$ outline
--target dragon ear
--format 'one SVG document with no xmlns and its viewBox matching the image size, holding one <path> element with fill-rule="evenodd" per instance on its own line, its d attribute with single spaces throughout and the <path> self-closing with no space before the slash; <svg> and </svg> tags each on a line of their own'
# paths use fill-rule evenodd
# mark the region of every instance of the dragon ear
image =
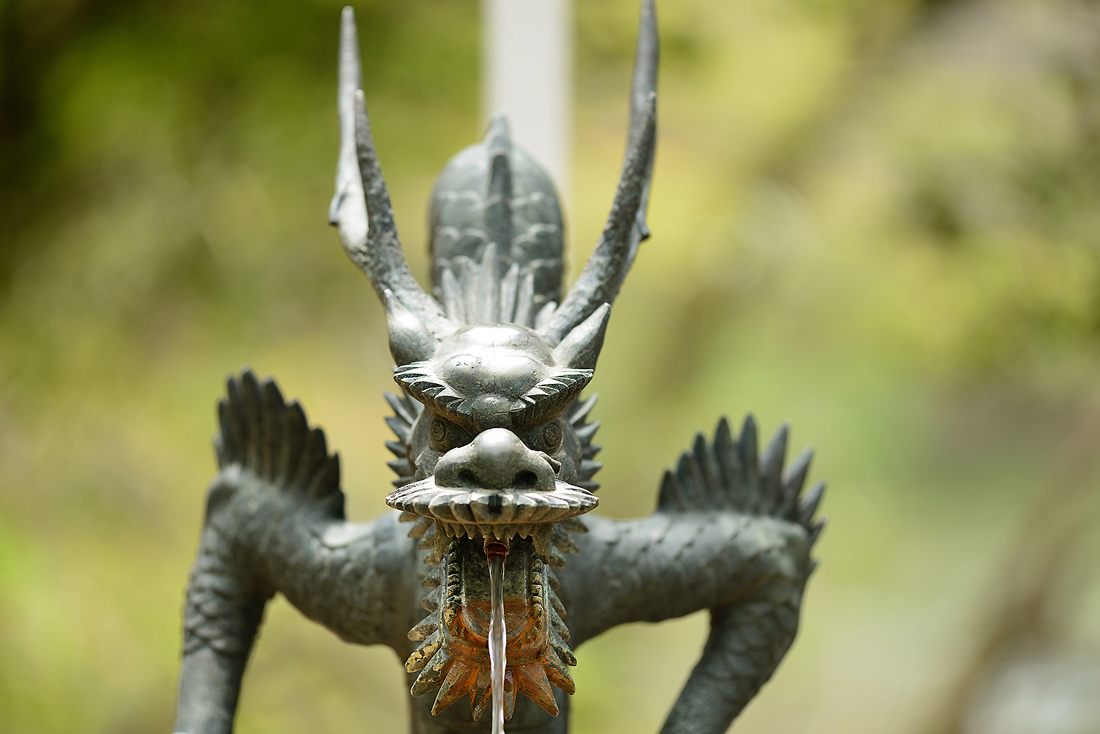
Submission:
<svg viewBox="0 0 1100 734">
<path fill-rule="evenodd" d="M 595 312 L 565 335 L 553 352 L 555 363 L 574 369 L 594 370 L 603 344 L 611 308 L 609 303 L 603 303 Z"/>
<path fill-rule="evenodd" d="M 439 342 L 428 330 L 422 321 L 397 298 L 391 290 L 384 288 L 383 295 L 391 353 L 398 367 L 430 359 L 434 353 Z"/>
</svg>

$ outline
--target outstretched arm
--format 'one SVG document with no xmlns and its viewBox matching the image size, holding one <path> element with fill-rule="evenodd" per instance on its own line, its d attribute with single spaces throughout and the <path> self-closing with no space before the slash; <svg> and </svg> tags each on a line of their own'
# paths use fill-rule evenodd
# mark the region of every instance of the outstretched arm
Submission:
<svg viewBox="0 0 1100 734">
<path fill-rule="evenodd" d="M 703 655 L 662 730 L 663 734 L 721 734 L 774 670 L 794 638 L 803 587 L 813 565 L 809 552 L 822 524 L 812 520 L 823 489 L 818 485 L 803 502 L 799 497 L 809 466 L 809 451 L 783 471 L 787 429 L 782 429 L 760 458 L 757 454 L 756 428 L 750 416 L 738 440 L 734 440 L 725 419 L 720 423 L 713 444 L 698 436 L 692 450 L 683 455 L 675 472 L 667 472 L 662 483 L 657 513 L 647 518 L 621 522 L 591 516 L 584 521 L 590 532 L 575 537 L 580 552 L 559 571 L 572 644 L 577 645 L 611 627 L 636 620 L 654 622 L 706 609 L 711 611 L 711 631 Z M 575 589 L 599 590 L 582 596 Z"/>
<path fill-rule="evenodd" d="M 191 575 L 184 615 L 184 650 L 175 731 L 193 734 L 229 734 L 244 668 L 267 601 L 278 591 L 307 616 L 331 629 L 345 641 L 363 644 L 384 643 L 406 654 L 404 632 L 417 621 L 414 545 L 397 526 L 396 513 L 362 526 L 345 522 L 337 456 L 328 455 L 322 431 L 309 427 L 298 403 L 285 404 L 272 380 L 261 383 L 247 370 L 240 380 L 229 379 L 229 397 L 219 405 L 221 432 L 216 442 L 220 471 L 209 490 L 201 547 Z"/>
</svg>

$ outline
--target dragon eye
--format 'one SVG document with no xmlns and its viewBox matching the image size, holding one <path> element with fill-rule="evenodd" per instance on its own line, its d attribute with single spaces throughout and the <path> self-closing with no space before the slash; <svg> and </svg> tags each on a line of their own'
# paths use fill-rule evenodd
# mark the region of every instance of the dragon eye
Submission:
<svg viewBox="0 0 1100 734">
<path fill-rule="evenodd" d="M 563 434 L 559 421 L 555 420 L 551 420 L 544 425 L 541 437 L 542 449 L 549 453 L 557 451 L 562 446 Z"/>
<path fill-rule="evenodd" d="M 445 452 L 457 447 L 464 445 L 470 441 L 470 437 L 467 432 L 460 427 L 438 416 L 433 416 L 429 428 L 429 435 L 432 448 L 441 452 Z"/>
<path fill-rule="evenodd" d="M 433 417 L 430 426 L 430 436 L 432 441 L 436 443 L 441 443 L 445 441 L 447 433 L 447 428 L 445 422 L 438 418 Z"/>
</svg>

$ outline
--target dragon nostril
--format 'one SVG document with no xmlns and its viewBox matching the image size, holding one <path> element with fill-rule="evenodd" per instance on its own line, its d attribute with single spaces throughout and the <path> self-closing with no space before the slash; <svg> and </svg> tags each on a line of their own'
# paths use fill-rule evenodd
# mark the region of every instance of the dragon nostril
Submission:
<svg viewBox="0 0 1100 734">
<path fill-rule="evenodd" d="M 513 483 L 514 487 L 518 489 L 533 489 L 537 486 L 538 478 L 534 471 L 524 470 L 516 473 Z"/>
</svg>

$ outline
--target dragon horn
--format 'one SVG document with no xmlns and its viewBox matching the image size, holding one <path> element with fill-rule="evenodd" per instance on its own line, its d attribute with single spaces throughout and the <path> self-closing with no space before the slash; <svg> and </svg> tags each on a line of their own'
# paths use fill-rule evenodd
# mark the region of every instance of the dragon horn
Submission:
<svg viewBox="0 0 1100 734">
<path fill-rule="evenodd" d="M 349 257 L 368 277 L 386 309 L 391 342 L 403 342 L 400 332 L 409 325 L 411 316 L 437 341 L 453 333 L 457 327 L 445 317 L 439 304 L 421 288 L 411 273 L 404 256 L 394 220 L 391 202 L 374 147 L 362 89 L 357 35 L 353 10 L 349 7 L 342 12 L 338 92 L 341 142 L 336 174 L 336 191 L 329 210 L 329 222 L 338 228 L 341 241 Z"/>
<path fill-rule="evenodd" d="M 613 302 L 634 259 L 640 242 L 650 236 L 645 220 L 648 202 L 656 139 L 656 84 L 658 60 L 658 38 L 653 0 L 643 0 L 637 43 L 631 94 L 631 119 L 627 150 L 620 179 L 609 217 L 599 241 L 581 274 L 561 304 L 538 331 L 554 346 L 603 304 Z"/>
</svg>

